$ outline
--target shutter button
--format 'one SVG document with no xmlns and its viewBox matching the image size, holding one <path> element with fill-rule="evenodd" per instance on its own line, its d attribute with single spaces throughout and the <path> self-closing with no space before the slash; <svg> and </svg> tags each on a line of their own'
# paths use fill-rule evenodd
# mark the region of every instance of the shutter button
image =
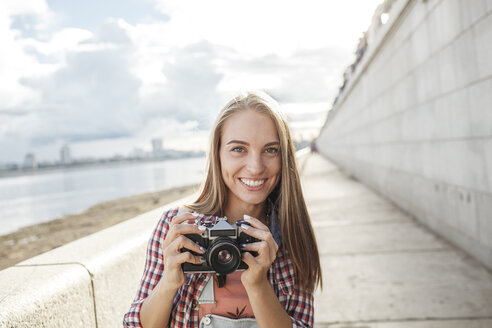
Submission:
<svg viewBox="0 0 492 328">
<path fill-rule="evenodd" d="M 202 318 L 203 324 L 208 326 L 209 325 L 211 324 L 211 321 L 210 317 L 206 316 Z"/>
</svg>

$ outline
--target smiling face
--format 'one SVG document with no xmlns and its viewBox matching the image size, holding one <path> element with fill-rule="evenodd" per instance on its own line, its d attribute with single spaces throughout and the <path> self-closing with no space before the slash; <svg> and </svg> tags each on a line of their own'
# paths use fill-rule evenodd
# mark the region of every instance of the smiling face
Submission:
<svg viewBox="0 0 492 328">
<path fill-rule="evenodd" d="M 262 208 L 266 199 L 279 182 L 281 170 L 281 161 L 280 144 L 275 125 L 271 118 L 264 114 L 249 109 L 235 113 L 225 121 L 222 131 L 220 151 L 221 174 L 227 189 L 227 208 L 232 209 L 236 212 L 241 211 L 251 215 L 255 214 L 254 209 Z"/>
</svg>

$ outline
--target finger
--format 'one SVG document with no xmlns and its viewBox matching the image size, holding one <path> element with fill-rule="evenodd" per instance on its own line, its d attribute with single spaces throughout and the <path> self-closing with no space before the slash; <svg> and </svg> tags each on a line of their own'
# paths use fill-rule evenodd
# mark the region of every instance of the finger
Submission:
<svg viewBox="0 0 492 328">
<path fill-rule="evenodd" d="M 167 239 L 169 238 L 170 241 L 172 241 L 181 235 L 188 234 L 201 234 L 206 228 L 202 226 L 200 226 L 193 224 L 177 224 L 173 226 L 172 226 L 168 233 Z"/>
<path fill-rule="evenodd" d="M 262 222 L 256 218 L 250 216 L 245 214 L 246 215 L 243 215 L 245 221 L 249 223 L 252 226 L 259 229 L 264 230 L 269 230 L 269 228 Z"/>
<path fill-rule="evenodd" d="M 177 253 L 184 249 L 195 252 L 196 253 L 201 254 L 205 253 L 205 249 L 185 236 L 182 235 L 178 237 L 168 246 Z"/>
<path fill-rule="evenodd" d="M 196 256 L 192 254 L 189 252 L 182 252 L 174 257 L 172 260 L 176 263 L 180 265 L 186 262 L 188 263 L 197 264 L 201 264 L 205 262 L 205 258 L 201 256 Z"/>
<path fill-rule="evenodd" d="M 242 231 L 251 236 L 256 238 L 260 240 L 267 240 L 271 234 L 270 230 L 266 229 L 268 230 L 259 229 L 252 226 L 250 226 L 243 224 L 241 227 Z"/>
<path fill-rule="evenodd" d="M 265 254 L 269 255 L 269 258 L 272 263 L 275 260 L 277 251 L 269 242 L 265 241 L 261 241 L 243 245 L 242 250 L 242 251 L 257 252 L 261 257 L 264 253 Z"/>
<path fill-rule="evenodd" d="M 196 219 L 196 216 L 189 212 L 187 212 L 176 216 L 172 218 L 171 223 L 171 225 L 179 224 L 185 222 L 185 221 L 194 220 Z"/>
<path fill-rule="evenodd" d="M 174 232 L 178 234 L 200 234 L 207 228 L 204 226 L 202 226 L 194 224 L 178 224 L 173 227 Z"/>
<path fill-rule="evenodd" d="M 251 254 L 247 252 L 246 252 L 242 254 L 242 261 L 246 263 L 248 266 L 249 267 L 256 265 L 256 261 L 254 256 Z"/>
<path fill-rule="evenodd" d="M 268 248 L 268 243 L 264 241 L 259 241 L 261 242 L 257 242 L 241 245 L 241 249 L 244 251 L 252 252 L 264 253 L 264 251 Z"/>
<path fill-rule="evenodd" d="M 242 230 L 243 231 L 247 234 L 256 238 L 256 239 L 261 240 L 267 242 L 270 246 L 270 255 L 273 259 L 276 258 L 276 254 L 278 250 L 278 245 L 273 238 L 269 230 L 265 231 L 253 228 L 249 226 L 243 225 L 245 226 L 241 226 Z"/>
</svg>

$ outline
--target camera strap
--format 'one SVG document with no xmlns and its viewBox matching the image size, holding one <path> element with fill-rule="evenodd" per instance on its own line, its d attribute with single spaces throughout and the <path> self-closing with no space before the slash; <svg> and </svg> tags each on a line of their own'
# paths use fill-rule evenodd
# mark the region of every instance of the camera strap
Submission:
<svg viewBox="0 0 492 328">
<path fill-rule="evenodd" d="M 216 274 L 218 287 L 221 288 L 225 286 L 226 280 L 226 276 L 228 275 L 222 274 Z"/>
</svg>

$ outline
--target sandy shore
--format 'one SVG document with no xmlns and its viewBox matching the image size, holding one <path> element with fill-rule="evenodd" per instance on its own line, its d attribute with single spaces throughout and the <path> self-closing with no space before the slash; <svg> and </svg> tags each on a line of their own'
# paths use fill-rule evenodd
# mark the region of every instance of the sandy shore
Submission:
<svg viewBox="0 0 492 328">
<path fill-rule="evenodd" d="M 198 184 L 161 191 L 122 198 L 98 204 L 77 215 L 70 215 L 47 222 L 26 227 L 14 232 L 0 237 L 0 270 L 37 255 L 108 227 L 126 220 L 191 194 L 198 189 Z"/>
</svg>

